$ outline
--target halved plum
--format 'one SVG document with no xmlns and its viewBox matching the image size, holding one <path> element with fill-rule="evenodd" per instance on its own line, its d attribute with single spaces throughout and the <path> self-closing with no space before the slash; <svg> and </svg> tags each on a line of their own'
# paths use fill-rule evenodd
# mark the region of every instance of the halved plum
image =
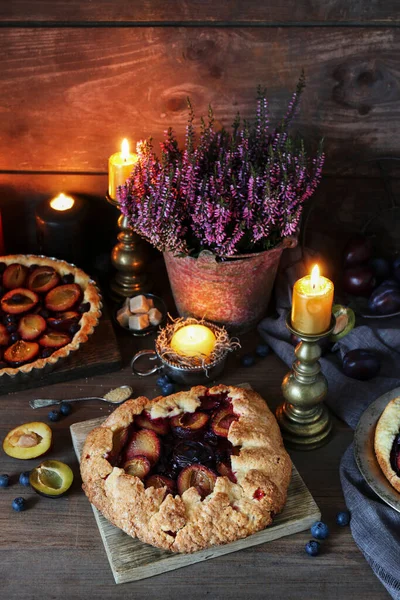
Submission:
<svg viewBox="0 0 400 600">
<path fill-rule="evenodd" d="M 58 349 L 66 345 L 71 342 L 71 337 L 65 333 L 53 331 L 48 331 L 50 332 L 44 334 L 39 340 L 40 346 L 47 348 Z"/>
<path fill-rule="evenodd" d="M 21 314 L 25 312 L 30 311 L 34 308 L 39 301 L 38 295 L 34 292 L 25 288 L 15 288 L 6 293 L 1 300 L 1 308 L 5 313 L 12 314 Z"/>
<path fill-rule="evenodd" d="M 160 454 L 160 441 L 155 432 L 148 429 L 143 429 L 134 432 L 128 443 L 125 453 L 125 461 L 129 461 L 138 456 L 144 456 L 149 459 L 152 466 L 158 461 Z"/>
<path fill-rule="evenodd" d="M 22 340 L 18 340 L 13 344 L 6 349 L 4 353 L 3 359 L 12 367 L 18 367 L 26 363 L 34 360 L 38 356 L 39 352 L 39 344 L 35 342 L 29 342 Z"/>
<path fill-rule="evenodd" d="M 58 285 L 60 281 L 60 277 L 53 267 L 49 266 L 45 266 L 41 267 L 38 267 L 31 272 L 28 278 L 27 284 L 28 288 L 37 293 L 45 293 L 49 291 Z"/>
<path fill-rule="evenodd" d="M 234 414 L 231 406 L 222 409 L 217 412 L 212 419 L 211 427 L 215 434 L 219 436 L 227 438 L 229 429 L 231 423 L 237 420 L 238 416 Z"/>
<path fill-rule="evenodd" d="M 10 290 L 18 288 L 23 287 L 25 281 L 28 274 L 28 268 L 25 266 L 17 263 L 13 263 L 6 268 L 3 274 L 3 286 Z"/>
<path fill-rule="evenodd" d="M 160 418 L 152 419 L 146 410 L 139 415 L 135 419 L 135 423 L 142 428 L 151 430 L 160 435 L 165 435 L 169 432 L 170 426 L 169 419 L 165 418 Z"/>
<path fill-rule="evenodd" d="M 178 491 L 181 496 L 188 488 L 195 487 L 202 499 L 203 499 L 212 492 L 217 478 L 214 472 L 202 465 L 190 465 L 180 472 L 177 482 Z"/>
<path fill-rule="evenodd" d="M 7 330 L 6 326 L 0 323 L 0 346 L 7 346 L 9 343 L 9 333 Z"/>
<path fill-rule="evenodd" d="M 145 488 L 153 487 L 157 489 L 165 487 L 167 488 L 167 493 L 174 494 L 176 489 L 175 482 L 171 478 L 161 475 L 155 474 L 148 477 L 145 481 Z"/>
<path fill-rule="evenodd" d="M 78 323 L 81 318 L 81 316 L 78 312 L 74 311 L 66 311 L 54 316 L 47 319 L 48 326 L 52 329 L 59 331 L 70 332 L 71 326 Z"/>
<path fill-rule="evenodd" d="M 65 494 L 69 489 L 73 482 L 73 473 L 70 467 L 66 464 L 57 460 L 45 460 L 38 467 L 34 468 L 31 472 L 29 480 L 30 484 L 37 493 L 43 496 L 51 498 L 57 498 Z"/>
<path fill-rule="evenodd" d="M 30 422 L 21 425 L 8 432 L 3 442 L 3 451 L 9 456 L 19 459 L 28 459 L 35 458 L 42 455 L 50 448 L 52 440 L 52 431 L 46 423 L 40 422 Z"/>
<path fill-rule="evenodd" d="M 204 429 L 209 419 L 209 415 L 203 412 L 196 412 L 192 413 L 182 413 L 171 418 L 170 421 L 176 435 L 184 437 L 188 434 L 198 433 Z"/>
<path fill-rule="evenodd" d="M 151 469 L 151 465 L 149 459 L 145 456 L 138 455 L 134 458 L 124 463 L 123 468 L 127 474 L 138 477 L 138 478 L 143 479 L 147 476 Z"/>
<path fill-rule="evenodd" d="M 68 284 L 59 286 L 49 291 L 45 298 L 45 305 L 47 309 L 56 312 L 62 312 L 71 310 L 80 300 L 82 295 L 82 291 L 79 285 L 74 283 L 75 284 Z"/>
<path fill-rule="evenodd" d="M 42 334 L 46 329 L 47 325 L 45 319 L 38 314 L 29 314 L 21 317 L 17 330 L 22 339 L 26 341 L 30 341 L 34 340 Z"/>
</svg>

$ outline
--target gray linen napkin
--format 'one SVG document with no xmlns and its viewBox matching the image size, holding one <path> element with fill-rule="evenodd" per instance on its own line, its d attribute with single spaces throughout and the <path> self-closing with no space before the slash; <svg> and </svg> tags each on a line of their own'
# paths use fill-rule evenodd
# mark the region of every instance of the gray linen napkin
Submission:
<svg viewBox="0 0 400 600">
<path fill-rule="evenodd" d="M 354 429 L 361 415 L 368 405 L 384 393 L 400 386 L 400 318 L 374 320 L 356 327 L 333 347 L 332 351 L 320 359 L 322 370 L 328 380 L 329 391 L 326 402 L 332 411 Z M 358 470 L 351 445 L 343 455 L 340 466 L 340 475 L 346 504 L 351 513 L 351 529 L 354 539 L 377 576 L 395 600 L 400 600 L 400 514 L 385 504 L 369 487 Z M 278 318 L 265 318 L 259 325 L 258 331 L 281 359 L 290 367 L 294 359 L 294 349 L 290 341 L 290 335 L 285 324 L 286 316 L 291 305 L 291 294 L 294 281 L 308 273 L 298 248 L 287 252 L 284 262 L 278 275 L 275 289 Z M 346 377 L 341 370 L 341 356 L 353 348 L 372 348 L 380 354 L 382 361 L 382 367 L 379 376 L 369 381 L 363 382 Z"/>
</svg>

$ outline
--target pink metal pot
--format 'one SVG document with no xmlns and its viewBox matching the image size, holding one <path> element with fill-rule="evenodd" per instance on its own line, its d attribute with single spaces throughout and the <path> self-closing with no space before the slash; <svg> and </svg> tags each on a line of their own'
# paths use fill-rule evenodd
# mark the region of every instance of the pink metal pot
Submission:
<svg viewBox="0 0 400 600">
<path fill-rule="evenodd" d="M 294 248 L 297 244 L 297 239 L 288 237 L 278 246 L 265 252 L 243 255 L 217 262 L 213 253 L 204 252 L 197 258 L 187 257 L 179 258 L 166 251 L 164 257 L 175 302 L 180 315 L 186 317 L 204 318 L 217 324 L 226 326 L 229 330 L 238 333 L 243 333 L 254 328 L 265 314 L 270 298 L 281 255 L 285 248 Z"/>
</svg>

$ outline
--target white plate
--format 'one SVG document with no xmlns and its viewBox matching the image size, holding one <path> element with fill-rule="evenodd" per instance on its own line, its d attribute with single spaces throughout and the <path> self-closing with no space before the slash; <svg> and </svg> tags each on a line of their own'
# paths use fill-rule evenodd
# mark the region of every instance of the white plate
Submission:
<svg viewBox="0 0 400 600">
<path fill-rule="evenodd" d="M 374 438 L 376 425 L 383 411 L 389 402 L 394 398 L 400 396 L 400 387 L 395 389 L 382 395 L 367 408 L 362 415 L 355 430 L 354 443 L 354 453 L 356 462 L 360 471 L 368 484 L 379 497 L 398 512 L 400 512 L 400 494 L 390 484 L 381 470 L 376 458 L 374 450 Z"/>
</svg>

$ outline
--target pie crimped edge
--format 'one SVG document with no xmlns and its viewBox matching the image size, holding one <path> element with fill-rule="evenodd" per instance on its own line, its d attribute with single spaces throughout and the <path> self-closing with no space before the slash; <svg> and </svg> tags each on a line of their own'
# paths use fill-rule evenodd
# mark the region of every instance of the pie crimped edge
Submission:
<svg viewBox="0 0 400 600">
<path fill-rule="evenodd" d="M 277 422 L 262 397 L 254 391 L 223 385 L 209 388 L 198 386 L 186 392 L 181 392 L 165 397 L 158 397 L 151 401 L 144 397 L 129 400 L 115 410 L 103 423 L 88 434 L 81 455 L 81 472 L 84 491 L 90 501 L 110 521 L 128 534 L 154 546 L 176 552 L 189 553 L 212 546 L 228 543 L 249 536 L 271 524 L 273 516 L 283 509 L 291 476 L 292 463 L 284 447 Z M 145 410 L 150 412 L 151 418 L 170 417 L 186 412 L 194 412 L 201 404 L 199 397 L 204 396 L 207 390 L 209 394 L 227 392 L 231 399 L 234 413 L 240 417 L 229 426 L 228 439 L 234 446 L 241 446 L 239 455 L 231 455 L 232 468 L 238 483 L 233 483 L 226 477 L 218 476 L 212 493 L 202 500 L 195 487 L 191 487 L 181 495 L 167 494 L 166 488 L 145 487 L 139 478 L 128 474 L 121 468 L 112 466 L 105 457 L 112 450 L 113 436 L 133 422 L 135 417 Z M 259 500 L 253 496 L 260 489 L 265 495 Z"/>
<path fill-rule="evenodd" d="M 40 266 L 50 266 L 54 268 L 61 277 L 68 274 L 73 274 L 76 283 L 81 287 L 83 294 L 82 302 L 90 302 L 91 309 L 82 315 L 80 322 L 81 328 L 73 337 L 70 343 L 55 351 L 50 357 L 38 359 L 15 368 L 11 367 L 0 369 L 0 377 L 5 376 L 15 376 L 20 373 L 29 374 L 35 369 L 41 369 L 48 365 L 52 366 L 59 360 L 66 357 L 72 352 L 78 350 L 81 345 L 86 342 L 88 338 L 93 332 L 98 323 L 101 316 L 102 302 L 100 293 L 95 283 L 84 271 L 73 265 L 65 261 L 53 258 L 42 256 L 26 254 L 11 255 L 1 256 L 0 261 L 8 265 L 16 263 L 29 267 L 33 264 Z"/>
<path fill-rule="evenodd" d="M 375 453 L 379 464 L 383 473 L 391 485 L 400 493 L 400 478 L 392 468 L 390 461 L 390 456 L 395 437 L 400 432 L 400 396 L 390 401 L 382 413 L 378 421 L 375 432 L 374 443 Z"/>
</svg>

